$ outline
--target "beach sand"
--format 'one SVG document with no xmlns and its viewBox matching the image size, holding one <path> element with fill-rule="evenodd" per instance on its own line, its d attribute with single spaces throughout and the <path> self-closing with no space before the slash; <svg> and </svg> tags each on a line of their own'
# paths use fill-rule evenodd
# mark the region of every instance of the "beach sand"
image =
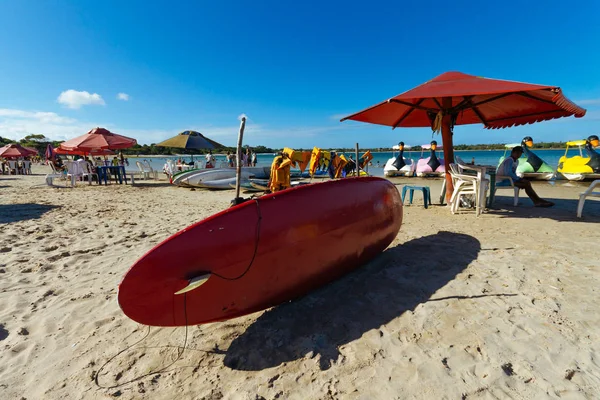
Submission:
<svg viewBox="0 0 600 400">
<path fill-rule="evenodd" d="M 488 399 L 597 398 L 600 388 L 600 256 L 600 202 L 588 200 L 582 221 L 575 218 L 578 194 L 586 187 L 578 184 L 551 185 L 537 182 L 535 188 L 544 197 L 556 200 L 556 208 L 535 209 L 523 193 L 518 207 L 512 207 L 511 191 L 500 191 L 495 209 L 476 218 L 471 211 L 452 216 L 447 206 L 422 207 L 421 193 L 415 193 L 415 205 L 404 207 L 404 223 L 395 241 L 376 260 L 339 280 L 300 299 L 262 312 L 224 322 L 186 328 L 149 328 L 133 322 L 120 311 L 116 299 L 118 283 L 132 263 L 160 241 L 192 223 L 228 207 L 233 191 L 211 192 L 172 187 L 164 181 L 130 185 L 89 186 L 81 183 L 74 189 L 57 189 L 44 186 L 45 167 L 34 166 L 35 176 L 0 176 L 0 398 L 5 399 L 278 399 Z M 436 203 L 442 181 L 404 179 L 393 182 L 430 185 Z"/>
</svg>

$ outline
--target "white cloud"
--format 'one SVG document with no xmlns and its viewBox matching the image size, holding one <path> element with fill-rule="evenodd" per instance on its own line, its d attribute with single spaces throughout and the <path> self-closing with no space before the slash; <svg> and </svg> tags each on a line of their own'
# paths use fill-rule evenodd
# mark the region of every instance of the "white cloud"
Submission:
<svg viewBox="0 0 600 400">
<path fill-rule="evenodd" d="M 57 99 L 59 103 L 64 105 L 69 108 L 74 109 L 78 109 L 85 105 L 105 105 L 104 101 L 100 95 L 96 93 L 91 94 L 86 91 L 78 91 L 70 89 L 61 93 Z"/>
<path fill-rule="evenodd" d="M 110 131 L 137 139 L 138 143 L 145 144 L 157 143 L 173 136 L 185 128 L 198 131 L 215 140 L 227 146 L 235 146 L 239 129 L 239 124 L 232 124 L 225 126 L 214 126 L 206 124 L 199 126 L 194 123 L 188 125 L 184 122 L 167 129 L 129 129 L 113 125 L 104 121 L 82 121 L 57 114 L 53 112 L 32 111 L 13 109 L 0 109 L 0 136 L 15 140 L 19 140 L 31 133 L 42 134 L 53 140 L 67 140 L 84 134 L 94 127 L 104 127 Z M 277 127 L 254 123 L 250 123 L 246 126 L 244 143 L 271 145 L 293 145 L 298 141 L 317 144 L 324 140 L 339 141 L 351 132 L 372 130 L 374 128 L 367 124 L 335 124 L 319 126 L 293 126 Z M 304 148 L 309 145 L 303 144 Z"/>
<path fill-rule="evenodd" d="M 47 123 L 66 124 L 75 122 L 73 118 L 62 117 L 55 113 L 51 112 L 36 112 L 19 110 L 11 109 L 0 109 L 0 117 L 5 117 L 19 119 L 31 119 L 36 120 L 43 123 Z"/>
<path fill-rule="evenodd" d="M 131 98 L 130 97 L 128 94 L 124 93 L 118 93 L 117 98 L 118 100 L 127 101 Z"/>
<path fill-rule="evenodd" d="M 19 140 L 28 135 L 33 133 L 38 134 L 42 134 L 53 140 L 67 140 L 84 134 L 96 127 L 104 127 L 110 131 L 132 137 L 137 139 L 139 143 L 144 144 L 156 143 L 176 134 L 178 129 L 166 130 L 154 130 L 122 129 L 111 124 L 100 121 L 80 121 L 75 119 L 62 116 L 52 112 L 29 111 L 14 109 L 0 109 L 0 136 L 15 140 Z"/>
</svg>

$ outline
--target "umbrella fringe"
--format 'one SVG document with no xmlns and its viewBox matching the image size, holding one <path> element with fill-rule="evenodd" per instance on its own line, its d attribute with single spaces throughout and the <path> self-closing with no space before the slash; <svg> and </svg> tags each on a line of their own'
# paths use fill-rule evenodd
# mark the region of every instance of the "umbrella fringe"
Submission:
<svg viewBox="0 0 600 400">
<path fill-rule="evenodd" d="M 573 114 L 577 118 L 583 117 L 586 113 L 586 109 L 578 106 L 570 100 L 564 95 L 560 89 L 559 89 L 556 94 L 552 99 L 554 103 L 566 111 Z"/>
</svg>

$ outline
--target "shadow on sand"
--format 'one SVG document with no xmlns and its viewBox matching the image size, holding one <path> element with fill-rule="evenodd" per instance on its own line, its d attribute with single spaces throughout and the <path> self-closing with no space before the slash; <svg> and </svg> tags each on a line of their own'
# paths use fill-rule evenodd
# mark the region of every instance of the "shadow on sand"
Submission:
<svg viewBox="0 0 600 400">
<path fill-rule="evenodd" d="M 227 367 L 239 370 L 261 370 L 304 357 L 307 353 L 320 354 L 320 369 L 328 369 L 339 354 L 338 348 L 361 337 L 366 332 L 378 328 L 404 313 L 429 300 L 432 294 L 452 280 L 477 257 L 481 249 L 480 242 L 472 236 L 447 232 L 440 232 L 436 234 L 412 240 L 385 251 L 374 261 L 337 281 L 309 294 L 301 299 L 278 306 L 264 313 L 240 336 L 233 340 L 227 351 L 224 362 Z"/>
<path fill-rule="evenodd" d="M 168 182 L 157 182 L 153 183 L 143 182 L 136 181 L 134 185 L 131 185 L 135 188 L 144 188 L 165 187 L 175 187 L 174 185 Z"/>
<path fill-rule="evenodd" d="M 61 206 L 52 205 L 29 203 L 23 204 L 0 204 L 0 223 L 10 223 L 33 219 L 39 219 L 42 215 L 51 210 Z"/>
<path fill-rule="evenodd" d="M 494 204 L 494 208 L 488 212 L 507 218 L 545 218 L 565 222 L 574 221 L 596 223 L 600 222 L 600 201 L 594 199 L 590 197 L 586 199 L 583 210 L 582 218 L 577 218 L 576 214 L 579 198 L 575 199 L 568 199 L 546 198 L 546 199 L 555 203 L 555 207 L 545 208 L 534 207 L 532 201 L 528 198 L 521 195 L 518 206 L 514 207 L 512 204 L 512 197 L 498 196 Z"/>
</svg>

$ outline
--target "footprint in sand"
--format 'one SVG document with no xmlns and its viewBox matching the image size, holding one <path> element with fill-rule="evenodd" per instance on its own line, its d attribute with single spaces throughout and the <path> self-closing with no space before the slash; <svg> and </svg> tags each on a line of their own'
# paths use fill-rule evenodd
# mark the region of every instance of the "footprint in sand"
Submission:
<svg viewBox="0 0 600 400">
<path fill-rule="evenodd" d="M 70 252 L 69 251 L 65 251 L 58 254 L 48 257 L 47 261 L 53 262 L 58 260 L 62 258 L 70 256 Z"/>
<path fill-rule="evenodd" d="M 6 253 L 11 251 L 13 249 L 10 247 L 0 247 L 0 253 Z"/>
</svg>

